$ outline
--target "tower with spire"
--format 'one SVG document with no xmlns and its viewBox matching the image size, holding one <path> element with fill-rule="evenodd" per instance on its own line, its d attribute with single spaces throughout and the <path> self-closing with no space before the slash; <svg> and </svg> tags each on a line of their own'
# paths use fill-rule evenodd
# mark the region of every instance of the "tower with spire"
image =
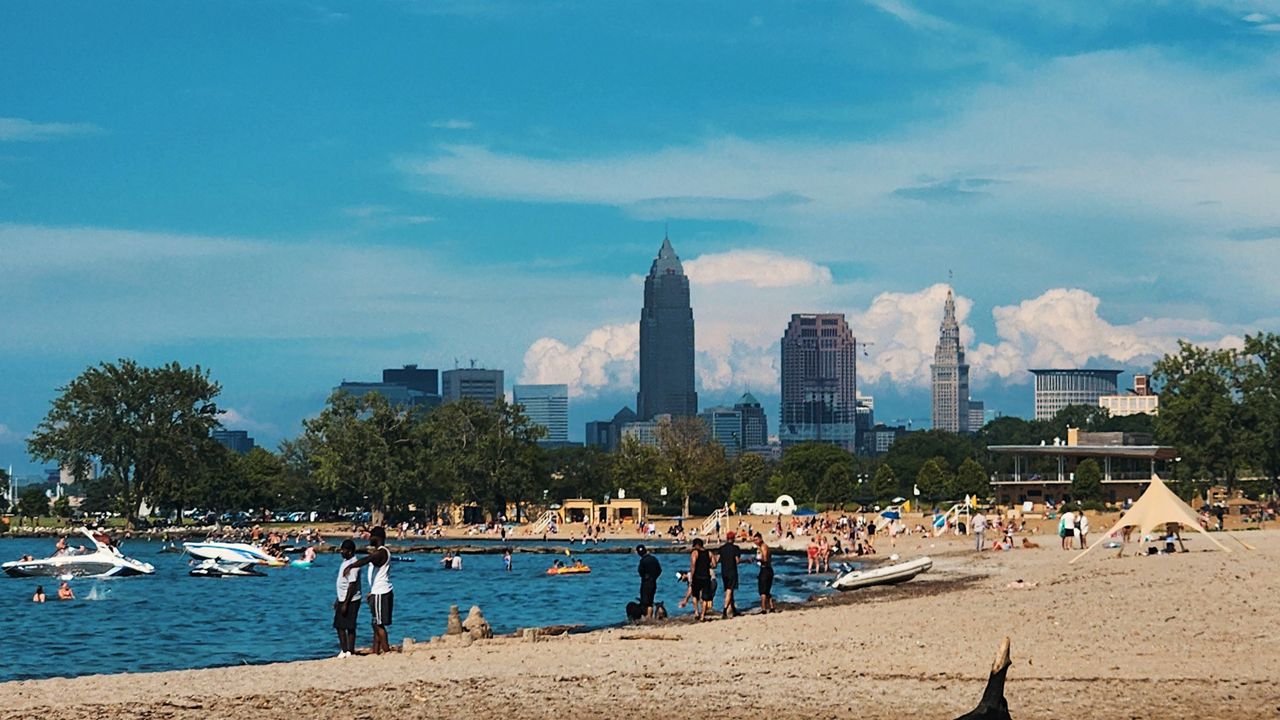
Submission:
<svg viewBox="0 0 1280 720">
<path fill-rule="evenodd" d="M 940 331 L 940 337 L 935 348 L 934 360 L 931 366 L 932 380 L 932 428 L 960 433 L 969 432 L 969 367 L 965 359 L 965 352 L 960 340 L 959 324 L 956 318 L 954 297 L 952 291 L 948 289 Z"/>
<path fill-rule="evenodd" d="M 694 321 L 690 303 L 689 281 L 666 234 L 644 284 L 644 302 L 640 323 L 640 375 L 637 399 L 637 415 L 641 421 L 651 420 L 655 415 L 692 416 L 698 413 L 697 396 L 694 387 Z"/>
</svg>

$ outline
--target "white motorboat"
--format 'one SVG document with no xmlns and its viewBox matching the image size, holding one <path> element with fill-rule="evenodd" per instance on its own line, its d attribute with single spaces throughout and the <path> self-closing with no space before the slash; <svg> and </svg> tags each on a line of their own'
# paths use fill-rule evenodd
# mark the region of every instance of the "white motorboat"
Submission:
<svg viewBox="0 0 1280 720">
<path fill-rule="evenodd" d="M 93 550 L 83 550 L 69 549 L 58 554 L 47 558 L 18 560 L 5 563 L 1 566 L 6 574 L 13 577 L 57 577 L 61 578 L 82 577 L 118 577 L 155 574 L 155 566 L 123 555 L 114 545 L 106 535 L 94 533 L 85 528 L 80 528 L 80 532 L 92 542 Z"/>
<path fill-rule="evenodd" d="M 216 560 L 206 559 L 188 572 L 189 576 L 200 577 L 226 577 L 249 576 L 265 576 L 265 574 L 254 567 L 254 563 L 248 562 L 232 563 L 220 562 Z"/>
<path fill-rule="evenodd" d="M 187 553 L 195 558 L 203 560 L 213 560 L 218 562 L 231 564 L 244 563 L 277 567 L 287 564 L 285 560 L 272 555 L 257 546 L 245 543 L 221 542 L 214 542 L 184 542 L 183 546 Z"/>
<path fill-rule="evenodd" d="M 852 570 L 842 573 L 829 583 L 830 587 L 843 591 L 852 590 L 877 585 L 899 583 L 909 580 L 931 568 L 933 563 L 930 557 L 924 556 L 913 560 L 886 565 L 866 570 Z"/>
</svg>

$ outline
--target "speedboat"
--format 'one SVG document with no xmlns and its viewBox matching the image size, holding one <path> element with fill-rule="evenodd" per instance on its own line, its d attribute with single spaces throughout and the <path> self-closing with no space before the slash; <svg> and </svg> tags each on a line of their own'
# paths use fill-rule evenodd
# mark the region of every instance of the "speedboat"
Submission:
<svg viewBox="0 0 1280 720">
<path fill-rule="evenodd" d="M 1 566 L 6 574 L 13 577 L 78 577 L 93 578 L 150 575 L 155 573 L 155 566 L 123 555 L 107 536 L 93 533 L 84 527 L 78 530 L 91 541 L 94 549 L 82 551 L 70 549 L 54 556 L 46 558 L 6 562 Z"/>
<path fill-rule="evenodd" d="M 866 570 L 850 570 L 842 573 L 829 583 L 831 588 L 844 591 L 877 585 L 904 582 L 930 569 L 933 563 L 931 557 L 923 556 L 913 560 L 886 565 Z"/>
<path fill-rule="evenodd" d="M 189 571 L 189 575 L 195 577 L 226 577 L 249 576 L 265 576 L 265 574 L 254 567 L 254 563 L 248 562 L 229 563 L 210 559 L 206 559 Z"/>
<path fill-rule="evenodd" d="M 203 560 L 212 560 L 224 563 L 245 563 L 277 567 L 286 565 L 286 561 L 270 554 L 258 546 L 245 543 L 221 542 L 184 542 L 183 546 L 187 553 L 195 558 Z"/>
</svg>

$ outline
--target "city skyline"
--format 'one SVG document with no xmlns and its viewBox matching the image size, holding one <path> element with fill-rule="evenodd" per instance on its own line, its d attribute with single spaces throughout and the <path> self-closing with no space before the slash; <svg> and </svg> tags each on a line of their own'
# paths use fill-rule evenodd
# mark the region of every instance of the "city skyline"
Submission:
<svg viewBox="0 0 1280 720">
<path fill-rule="evenodd" d="M 1280 181 L 1268 170 L 1280 157 L 1270 138 L 1280 94 L 1271 82 L 1277 11 L 1250 3 L 1072 8 L 871 2 L 807 7 L 473 3 L 336 3 L 326 8 L 290 1 L 252 6 L 195 4 L 7 4 L 0 12 L 0 61 L 6 66 L 0 142 L 0 465 L 31 468 L 22 443 L 61 386 L 99 360 L 201 364 L 222 384 L 227 428 L 248 431 L 266 448 L 296 434 L 338 380 L 411 363 L 442 369 L 470 356 L 506 372 L 506 383 L 568 384 L 571 437 L 636 400 L 639 342 L 636 306 L 654 243 L 668 222 L 681 250 L 697 319 L 696 390 L 703 406 L 728 405 L 749 390 L 777 420 L 779 330 L 793 312 L 842 312 L 868 353 L 859 355 L 859 387 L 876 397 L 878 419 L 926 425 L 937 316 L 954 269 L 958 328 L 972 367 L 972 392 L 990 411 L 1031 416 L 1031 368 L 1113 367 L 1142 372 L 1181 338 L 1216 346 L 1280 325 L 1280 291 L 1264 268 L 1280 266 Z M 513 65 L 510 53 L 475 53 L 487 46 L 540 49 Z"/>
</svg>

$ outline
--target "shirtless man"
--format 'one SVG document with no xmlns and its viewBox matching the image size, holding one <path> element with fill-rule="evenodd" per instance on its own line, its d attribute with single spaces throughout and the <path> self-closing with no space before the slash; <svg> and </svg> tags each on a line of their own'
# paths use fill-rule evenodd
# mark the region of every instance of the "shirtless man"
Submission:
<svg viewBox="0 0 1280 720">
<path fill-rule="evenodd" d="M 58 600 L 71 600 L 75 599 L 74 593 L 67 582 L 63 581 L 60 585 L 58 591 Z"/>
<path fill-rule="evenodd" d="M 776 604 L 772 596 L 772 589 L 774 574 L 771 562 L 771 550 L 765 543 L 761 534 L 757 532 L 754 537 L 754 542 L 756 546 L 759 567 L 758 586 L 758 591 L 761 597 L 761 612 L 764 613 L 776 611 Z"/>
</svg>

